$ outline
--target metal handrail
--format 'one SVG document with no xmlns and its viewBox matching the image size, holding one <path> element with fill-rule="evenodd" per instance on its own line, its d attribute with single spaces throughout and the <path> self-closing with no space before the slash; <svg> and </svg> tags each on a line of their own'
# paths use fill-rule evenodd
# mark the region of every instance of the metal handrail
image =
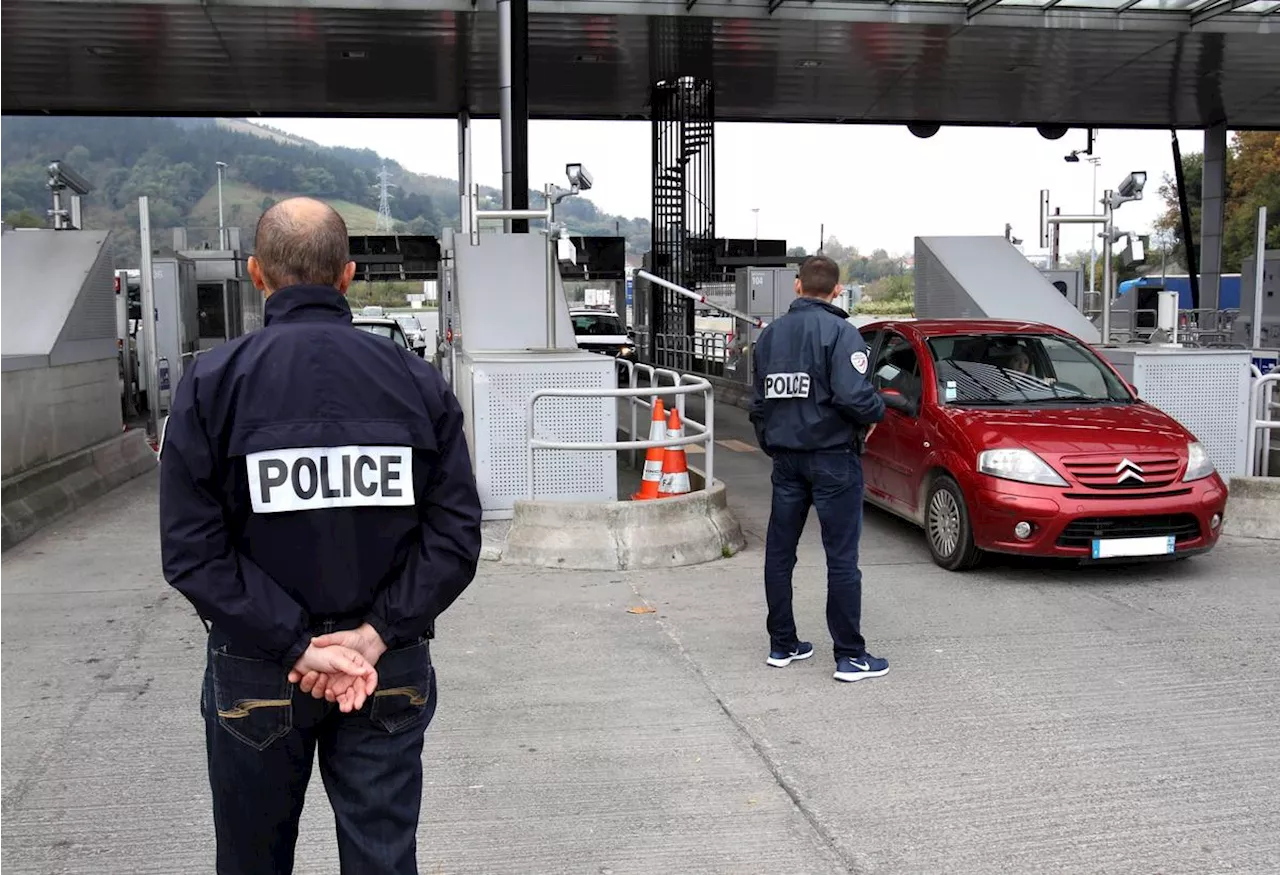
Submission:
<svg viewBox="0 0 1280 875">
<path fill-rule="evenodd" d="M 680 374 L 674 371 L 657 367 L 644 363 L 619 360 L 628 372 L 627 387 L 634 389 L 638 387 L 637 375 L 638 371 L 647 371 L 650 386 L 658 386 L 663 376 L 670 377 L 673 386 L 680 383 Z M 633 439 L 637 437 L 638 420 L 637 416 L 640 409 L 652 410 L 654 402 L 645 400 L 645 396 L 637 396 L 628 399 L 631 419 L 628 436 Z M 685 421 L 684 395 L 676 397 L 677 408 Z M 634 468 L 637 462 L 637 449 L 633 447 L 630 451 L 630 465 Z M 705 430 L 705 426 L 696 425 Z M 651 416 L 646 418 L 651 421 Z"/>
<path fill-rule="evenodd" d="M 708 382 L 700 375 L 682 374 L 670 369 L 656 368 L 646 363 L 620 362 L 628 368 L 628 386 L 633 389 L 637 388 L 637 376 L 640 371 L 647 371 L 650 386 L 660 386 L 662 378 L 669 378 L 673 386 L 685 383 L 697 383 Z M 707 423 L 701 423 L 688 416 L 685 405 L 685 394 L 676 395 L 676 407 L 684 427 L 697 430 L 701 435 L 709 433 L 708 424 L 714 422 L 714 396 L 712 392 L 706 392 L 704 417 Z M 652 411 L 656 397 L 656 392 L 630 398 L 631 421 L 628 436 L 634 440 L 639 435 L 637 416 L 640 409 Z M 708 472 L 713 465 L 714 444 L 709 440 L 706 449 Z M 630 465 L 637 468 L 637 445 L 632 443 Z M 651 422 L 651 413 L 644 421 Z"/>
<path fill-rule="evenodd" d="M 709 412 L 713 410 L 713 387 L 706 379 L 689 375 L 676 375 L 678 384 L 668 387 L 656 386 L 607 389 L 540 389 L 531 394 L 527 409 L 527 431 L 529 438 L 527 449 L 528 481 L 527 496 L 530 501 L 535 498 L 534 449 L 582 451 L 608 451 L 649 449 L 704 444 L 707 457 L 704 488 L 713 482 L 713 422 L 709 414 L 706 424 L 691 423 L 699 432 L 679 438 L 664 438 L 660 440 L 635 441 L 634 417 L 630 441 L 573 442 L 541 440 L 535 437 L 535 411 L 537 401 L 547 397 L 578 398 L 626 398 L 633 399 L 649 396 L 671 395 L 681 400 L 685 394 L 704 393 L 706 407 Z M 682 409 L 682 402 L 677 409 Z"/>
<path fill-rule="evenodd" d="M 1280 411 L 1280 405 L 1271 400 L 1272 385 L 1280 385 L 1280 369 L 1274 369 L 1266 375 L 1258 377 L 1251 388 L 1249 414 L 1250 419 L 1247 436 L 1246 457 L 1250 476 L 1269 476 L 1270 436 L 1271 430 L 1280 428 L 1280 417 L 1273 418 L 1272 414 Z M 1266 430 L 1266 436 L 1262 443 L 1263 451 L 1259 460 L 1256 454 L 1258 447 L 1258 432 Z"/>
</svg>

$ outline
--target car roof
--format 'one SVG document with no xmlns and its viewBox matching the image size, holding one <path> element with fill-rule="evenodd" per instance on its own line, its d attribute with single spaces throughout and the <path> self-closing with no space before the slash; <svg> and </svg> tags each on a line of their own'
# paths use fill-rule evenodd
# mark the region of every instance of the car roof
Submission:
<svg viewBox="0 0 1280 875">
<path fill-rule="evenodd" d="M 353 316 L 353 324 L 359 323 L 362 324 L 385 324 L 387 325 L 398 324 L 394 318 L 388 317 L 384 317 L 362 316 L 357 314 Z"/>
<path fill-rule="evenodd" d="M 1015 320 L 985 319 L 921 319 L 906 321 L 884 320 L 860 326 L 858 330 L 878 330 L 890 328 L 903 334 L 919 338 L 982 334 L 1032 333 L 1074 337 L 1070 332 L 1044 323 Z"/>
</svg>

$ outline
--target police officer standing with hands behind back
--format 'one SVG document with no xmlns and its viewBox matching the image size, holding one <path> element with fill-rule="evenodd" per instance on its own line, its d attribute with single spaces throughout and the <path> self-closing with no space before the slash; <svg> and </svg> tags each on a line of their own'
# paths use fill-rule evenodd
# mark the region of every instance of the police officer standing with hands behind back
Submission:
<svg viewBox="0 0 1280 875">
<path fill-rule="evenodd" d="M 479 564 L 481 511 L 458 403 L 435 367 L 386 339 L 354 328 L 345 292 L 354 275 L 345 224 L 334 210 L 315 200 L 296 197 L 269 208 L 260 221 L 247 271 L 266 296 L 265 327 L 204 353 L 194 361 L 177 387 L 161 446 L 160 528 L 164 574 L 210 626 L 202 700 L 219 875 L 279 875 L 291 872 L 299 822 L 315 755 L 336 819 L 342 875 L 416 875 L 416 835 L 421 801 L 423 736 L 436 708 L 436 681 L 428 647 L 436 619 L 469 585 Z"/>
<path fill-rule="evenodd" d="M 861 575 L 858 564 L 863 495 L 861 455 L 868 433 L 884 417 L 885 403 L 868 381 L 868 348 L 859 331 L 847 321 L 848 314 L 831 303 L 839 292 L 839 268 L 829 257 L 813 256 L 801 263 L 795 287 L 798 296 L 786 314 L 763 330 L 754 346 L 754 395 L 750 413 L 760 447 L 772 458 L 772 505 L 767 535 L 764 572 L 771 651 L 766 663 L 779 668 L 813 656 L 813 644 L 798 639 L 792 605 L 792 580 L 797 548 L 811 505 L 817 510 L 828 567 L 827 619 L 836 661 L 835 680 L 850 682 L 887 674 L 888 661 L 868 654 L 860 631 Z"/>
</svg>

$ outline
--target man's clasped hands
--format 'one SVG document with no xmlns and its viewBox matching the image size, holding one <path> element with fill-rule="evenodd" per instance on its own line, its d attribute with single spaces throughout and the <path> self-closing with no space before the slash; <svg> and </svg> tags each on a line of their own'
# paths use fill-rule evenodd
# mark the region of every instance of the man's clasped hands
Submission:
<svg viewBox="0 0 1280 875">
<path fill-rule="evenodd" d="M 310 644 L 288 675 L 289 683 L 298 684 L 300 691 L 338 704 L 341 712 L 348 713 L 362 708 L 366 700 L 376 689 L 378 678 L 375 665 L 387 648 L 375 628 L 367 623 L 356 629 L 335 632 L 313 638 Z"/>
</svg>

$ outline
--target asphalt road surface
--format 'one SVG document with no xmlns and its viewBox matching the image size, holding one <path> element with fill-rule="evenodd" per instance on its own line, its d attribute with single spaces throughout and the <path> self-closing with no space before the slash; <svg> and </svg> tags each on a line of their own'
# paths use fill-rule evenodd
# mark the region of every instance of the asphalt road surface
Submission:
<svg viewBox="0 0 1280 875">
<path fill-rule="evenodd" d="M 760 537 L 768 514 L 768 469 L 741 412 L 721 405 L 715 463 L 751 541 L 739 556 L 700 567 L 658 572 L 536 572 L 484 562 L 476 582 L 443 618 L 433 648 L 441 683 L 439 711 L 428 735 L 420 857 L 423 875 L 442 873 L 787 873 L 1059 873 L 1145 875 L 1280 872 L 1280 560 L 1275 543 L 1227 539 L 1210 555 L 1175 564 L 1098 568 L 1001 561 L 959 576 L 931 565 L 919 530 L 869 510 L 863 539 L 864 629 L 874 653 L 891 659 L 889 676 L 850 685 L 836 683 L 824 617 L 825 573 L 815 519 L 805 536 L 796 573 L 796 615 L 818 655 L 784 669 L 766 668 Z M 159 574 L 154 477 L 146 477 L 3 555 L 3 871 L 17 873 L 210 873 L 213 848 L 199 706 L 203 628 Z M 302 823 L 297 873 L 337 872 L 333 822 L 317 779 Z"/>
</svg>

